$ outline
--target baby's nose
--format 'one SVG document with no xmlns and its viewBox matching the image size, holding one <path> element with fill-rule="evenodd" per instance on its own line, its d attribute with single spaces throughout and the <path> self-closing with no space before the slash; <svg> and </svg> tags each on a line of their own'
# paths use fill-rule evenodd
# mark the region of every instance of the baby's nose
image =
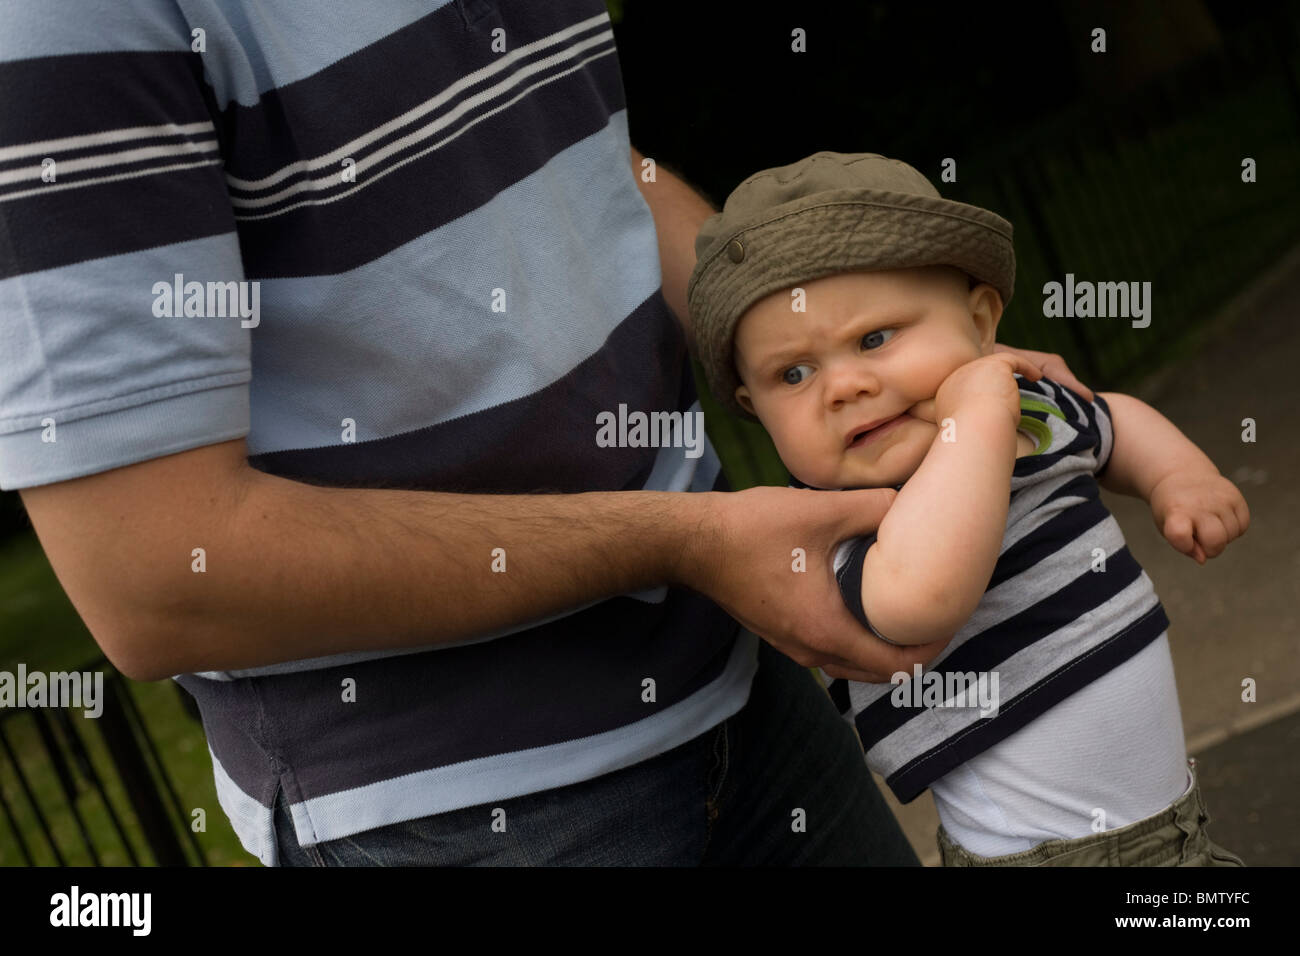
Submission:
<svg viewBox="0 0 1300 956">
<path fill-rule="evenodd" d="M 877 395 L 880 391 L 881 385 L 879 377 L 867 364 L 860 361 L 839 361 L 828 369 L 827 399 L 832 402 L 849 402 L 865 395 Z"/>
</svg>

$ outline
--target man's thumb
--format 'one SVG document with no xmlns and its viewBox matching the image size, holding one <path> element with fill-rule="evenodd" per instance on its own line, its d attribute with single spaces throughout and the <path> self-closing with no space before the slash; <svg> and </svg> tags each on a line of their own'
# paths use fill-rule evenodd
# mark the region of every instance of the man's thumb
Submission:
<svg viewBox="0 0 1300 956">
<path fill-rule="evenodd" d="M 899 494 L 894 488 L 876 488 L 847 491 L 840 493 L 845 507 L 845 522 L 842 529 L 856 535 L 865 534 L 875 531 L 879 524 Z"/>
</svg>

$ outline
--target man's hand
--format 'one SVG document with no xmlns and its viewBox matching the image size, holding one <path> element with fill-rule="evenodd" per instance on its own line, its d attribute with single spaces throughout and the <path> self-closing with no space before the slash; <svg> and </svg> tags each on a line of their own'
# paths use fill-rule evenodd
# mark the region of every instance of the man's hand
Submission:
<svg viewBox="0 0 1300 956">
<path fill-rule="evenodd" d="M 1174 472 L 1157 483 L 1151 492 L 1150 505 L 1156 526 L 1175 549 L 1204 565 L 1207 559 L 1218 556 L 1230 542 L 1244 534 L 1249 526 L 1250 518 L 1246 501 L 1234 484 L 1212 469 L 1200 469 L 1192 472 Z"/>
<path fill-rule="evenodd" d="M 861 627 L 847 610 L 833 575 L 832 558 L 838 542 L 875 530 L 897 493 L 891 489 L 826 492 L 758 486 L 741 492 L 709 493 L 704 517 L 676 569 L 675 582 L 706 594 L 745 626 L 804 667 L 823 667 L 830 676 L 877 683 L 886 682 L 898 671 L 911 673 L 913 663 L 927 663 L 940 653 L 948 640 L 909 647 L 887 645 Z M 803 571 L 797 570 L 796 548 L 804 550 Z"/>
<path fill-rule="evenodd" d="M 994 353 L 1013 353 L 1040 369 L 1043 375 L 1065 386 L 1090 401 L 1094 398 L 1094 393 L 1074 376 L 1061 356 L 1055 353 L 1045 353 L 1032 350 L 1014 348 L 1001 344 L 994 344 L 993 349 Z"/>
</svg>

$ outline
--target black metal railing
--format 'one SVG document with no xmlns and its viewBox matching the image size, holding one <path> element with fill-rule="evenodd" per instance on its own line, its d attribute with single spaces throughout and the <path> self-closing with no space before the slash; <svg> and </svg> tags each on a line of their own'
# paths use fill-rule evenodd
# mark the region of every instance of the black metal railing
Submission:
<svg viewBox="0 0 1300 956">
<path fill-rule="evenodd" d="M 107 830 L 133 866 L 148 863 L 163 866 L 208 865 L 202 847 L 194 834 L 171 779 L 131 693 L 129 683 L 102 656 L 76 669 L 82 673 L 103 672 L 102 712 L 93 719 L 85 717 L 79 708 L 45 707 L 0 710 L 0 813 L 24 864 L 38 865 L 37 849 L 45 849 L 58 866 L 81 862 L 83 856 L 93 866 L 101 866 L 107 849 L 102 836 Z M 26 769 L 10 739 L 20 721 L 33 721 L 39 746 L 27 755 Z M 92 759 L 90 734 L 97 734 L 116 781 L 105 780 Z M 73 819 L 77 836 L 73 846 L 60 845 L 54 822 L 66 814 Z M 4 795 L 3 776 L 10 776 L 32 822 L 24 829 L 15 800 Z M 58 800 L 42 799 L 37 777 L 48 773 L 57 781 Z M 108 828 L 90 825 L 87 814 L 94 806 L 108 819 Z M 137 844 L 142 840 L 148 854 L 143 860 Z"/>
</svg>

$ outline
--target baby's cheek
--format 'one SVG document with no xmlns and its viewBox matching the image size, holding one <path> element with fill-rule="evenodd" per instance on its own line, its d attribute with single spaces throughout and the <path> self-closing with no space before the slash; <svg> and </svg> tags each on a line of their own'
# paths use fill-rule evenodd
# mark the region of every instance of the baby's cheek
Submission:
<svg viewBox="0 0 1300 956">
<path fill-rule="evenodd" d="M 925 459 L 941 430 L 938 426 L 929 422 L 921 421 L 908 426 L 909 432 L 905 440 L 892 450 L 892 455 L 889 460 L 891 467 L 902 469 L 903 481 L 917 470 Z"/>
<path fill-rule="evenodd" d="M 797 444 L 791 435 L 784 432 L 769 432 L 779 456 L 788 468 L 793 466 L 799 457 Z"/>
<path fill-rule="evenodd" d="M 808 483 L 817 484 L 817 478 L 802 478 L 803 474 L 820 476 L 829 466 L 827 456 L 823 451 L 811 446 L 806 433 L 802 434 L 796 430 L 788 430 L 773 435 L 773 441 L 777 451 L 787 469 Z"/>
</svg>

